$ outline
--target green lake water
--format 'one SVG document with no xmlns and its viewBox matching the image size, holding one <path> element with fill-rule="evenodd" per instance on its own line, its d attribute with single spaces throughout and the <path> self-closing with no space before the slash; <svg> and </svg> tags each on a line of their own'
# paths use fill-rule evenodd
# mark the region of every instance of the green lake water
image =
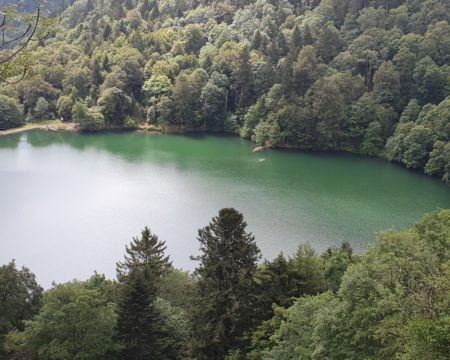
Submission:
<svg viewBox="0 0 450 360">
<path fill-rule="evenodd" d="M 85 279 L 95 270 L 114 277 L 116 261 L 122 260 L 125 245 L 147 225 L 167 243 L 167 249 L 175 266 L 192 270 L 196 264 L 188 258 L 198 252 L 197 229 L 206 225 L 221 207 L 235 207 L 244 214 L 249 230 L 253 232 L 265 258 L 271 258 L 282 251 L 287 254 L 292 254 L 300 243 L 310 242 L 319 252 L 347 240 L 358 253 L 375 241 L 375 234 L 384 229 L 410 227 L 425 213 L 438 208 L 450 208 L 450 190 L 438 180 L 384 161 L 346 154 L 308 153 L 285 151 L 252 152 L 253 144 L 236 137 L 216 136 L 181 136 L 138 133 L 116 133 L 88 135 L 69 133 L 32 132 L 15 136 L 0 138 L 0 264 L 15 258 L 18 265 L 26 265 L 36 274 L 40 283 L 48 287 L 53 280 L 60 282 L 76 278 Z"/>
</svg>

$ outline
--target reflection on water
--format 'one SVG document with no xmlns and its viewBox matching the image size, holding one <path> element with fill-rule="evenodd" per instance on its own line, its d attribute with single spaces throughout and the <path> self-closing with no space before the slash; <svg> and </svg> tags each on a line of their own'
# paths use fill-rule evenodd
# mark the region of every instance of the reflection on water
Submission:
<svg viewBox="0 0 450 360">
<path fill-rule="evenodd" d="M 378 159 L 369 159 L 346 154 L 306 153 L 287 151 L 268 151 L 262 154 L 254 154 L 250 143 L 236 137 L 199 135 L 195 136 L 174 136 L 138 133 L 85 134 L 33 132 L 0 139 L 0 264 L 15 258 L 19 264 L 27 264 L 38 276 L 39 281 L 48 286 L 52 280 L 66 281 L 75 277 L 86 278 L 95 270 L 114 276 L 115 262 L 121 259 L 125 246 L 146 224 L 167 243 L 169 252 L 176 266 L 192 269 L 196 265 L 188 259 L 198 248 L 196 237 L 197 229 L 207 224 L 220 208 L 231 205 L 243 212 L 251 230 L 255 235 L 265 257 L 272 257 L 281 251 L 291 254 L 300 242 L 310 242 L 319 251 L 345 240 L 350 242 L 356 251 L 361 251 L 374 240 L 376 232 L 391 227 L 401 228 L 410 226 L 426 212 L 450 206 L 450 191 L 439 181 Z"/>
</svg>

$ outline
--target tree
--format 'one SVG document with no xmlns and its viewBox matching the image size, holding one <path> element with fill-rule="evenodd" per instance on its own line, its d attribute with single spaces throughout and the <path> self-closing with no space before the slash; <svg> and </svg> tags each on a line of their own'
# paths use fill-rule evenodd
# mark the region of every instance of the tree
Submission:
<svg viewBox="0 0 450 360">
<path fill-rule="evenodd" d="M 322 254 L 322 258 L 324 259 L 324 273 L 327 284 L 329 290 L 335 293 L 339 290 L 343 277 L 348 267 L 354 260 L 353 254 L 353 250 L 348 242 L 343 242 L 340 247 L 332 247 Z"/>
<path fill-rule="evenodd" d="M 430 153 L 430 157 L 426 165 L 425 169 L 425 173 L 429 175 L 436 175 L 442 177 L 444 181 L 448 184 L 450 181 L 450 142 L 436 141 L 433 147 L 433 151 Z"/>
<path fill-rule="evenodd" d="M 385 358 L 410 360 L 419 358 L 442 359 L 448 358 L 448 331 L 449 321 L 448 292 L 450 288 L 449 274 L 450 244 L 448 240 L 450 232 L 450 210 L 439 210 L 425 216 L 416 226 L 409 230 L 384 232 L 378 236 L 377 243 L 361 256 L 358 261 L 348 266 L 336 295 L 330 292 L 300 298 L 288 309 L 278 313 L 269 321 L 262 324 L 254 334 L 255 351 L 250 354 L 250 359 L 279 360 L 309 359 L 352 360 Z M 322 255 L 327 258 L 329 254 Z"/>
<path fill-rule="evenodd" d="M 0 358 L 5 358 L 4 345 L 4 339 L 6 334 L 12 331 L 21 331 L 25 328 L 23 321 L 29 320 L 38 313 L 42 305 L 42 294 L 43 290 L 37 283 L 34 275 L 29 269 L 24 267 L 18 270 L 13 259 L 9 264 L 0 266 Z"/>
<path fill-rule="evenodd" d="M 142 89 L 145 95 L 147 96 L 149 104 L 151 105 L 151 123 L 157 123 L 156 114 L 156 106 L 160 97 L 166 95 L 170 90 L 172 86 L 171 80 L 167 76 L 163 75 L 153 74 L 150 79 L 145 82 Z"/>
<path fill-rule="evenodd" d="M 321 317 L 329 312 L 338 305 L 338 301 L 330 292 L 315 296 L 307 296 L 301 298 L 292 306 L 283 313 L 284 321 L 278 321 L 278 328 L 274 331 L 270 339 L 260 351 L 260 355 L 254 359 L 283 360 L 308 359 L 312 359 L 314 354 L 318 352 L 315 336 L 315 328 Z"/>
<path fill-rule="evenodd" d="M 186 27 L 184 35 L 185 46 L 184 48 L 186 53 L 194 53 L 198 54 L 200 50 L 205 44 L 205 37 L 202 31 L 200 26 L 196 24 L 191 24 Z"/>
<path fill-rule="evenodd" d="M 30 15 L 24 14 L 19 11 L 18 6 L 6 3 L 6 6 L 0 10 L 0 31 L 2 35 L 0 42 L 0 77 L 0 83 L 17 83 L 23 80 L 25 76 L 32 64 L 31 57 L 27 49 L 33 40 L 37 40 L 41 38 L 46 34 L 47 26 L 43 26 L 39 28 L 43 21 L 42 8 L 42 1 L 34 1 L 34 14 Z"/>
<path fill-rule="evenodd" d="M 318 256 L 312 247 L 308 244 L 300 244 L 297 250 L 293 257 L 286 258 L 283 254 L 278 255 L 273 261 L 266 261 L 259 266 L 255 277 L 258 285 L 256 291 L 259 295 L 260 299 L 258 306 L 258 319 L 261 321 L 268 319 L 276 313 L 274 306 L 290 307 L 297 298 L 309 295 L 316 295 L 327 289 L 327 280 L 334 283 L 338 281 L 339 271 L 337 264 L 334 264 L 335 253 L 330 251 L 330 255 L 325 260 L 326 267 L 324 264 L 324 260 Z M 325 278 L 328 274 L 329 279 Z"/>
<path fill-rule="evenodd" d="M 362 153 L 370 156 L 374 156 L 378 155 L 384 146 L 384 142 L 381 123 L 376 121 L 370 123 L 365 133 L 363 141 L 361 145 L 361 151 Z"/>
<path fill-rule="evenodd" d="M 84 283 L 75 281 L 75 282 L 57 285 L 46 293 L 43 306 L 38 315 L 33 320 L 25 322 L 25 331 L 12 333 L 8 337 L 8 348 L 19 353 L 25 351 L 44 360 L 60 359 L 64 360 L 75 359 L 81 359 L 92 360 L 100 358 L 108 353 L 114 353 L 116 349 L 113 339 L 113 335 L 117 317 L 115 304 L 106 300 L 102 295 L 100 286 L 92 288 L 89 282 Z"/>
<path fill-rule="evenodd" d="M 202 90 L 201 97 L 201 106 L 203 122 L 203 128 L 207 128 L 207 124 L 211 128 L 223 126 L 223 121 L 226 114 L 226 108 L 228 79 L 224 75 L 214 72 Z"/>
<path fill-rule="evenodd" d="M 318 145 L 323 148 L 327 148 L 332 147 L 339 143 L 343 136 L 343 125 L 345 110 L 345 100 L 342 93 L 334 80 L 330 78 L 326 78 L 317 81 L 312 87 L 308 95 L 311 101 L 313 114 L 317 120 L 318 141 Z"/>
<path fill-rule="evenodd" d="M 182 71 L 177 77 L 170 96 L 170 103 L 166 104 L 171 108 L 167 112 L 172 114 L 166 121 L 173 124 L 184 124 L 189 126 L 196 127 L 200 124 L 201 119 L 199 115 L 201 107 L 201 96 L 202 90 L 208 79 L 208 74 L 202 69 L 197 69 L 193 71 Z"/>
<path fill-rule="evenodd" d="M 253 93 L 253 75 L 249 59 L 249 50 L 246 46 L 241 52 L 239 59 L 238 66 L 234 72 L 234 76 L 235 81 L 234 85 L 237 97 L 236 103 L 239 108 L 246 107 L 252 103 L 254 98 Z"/>
<path fill-rule="evenodd" d="M 123 90 L 134 97 L 134 99 L 141 99 L 141 92 L 143 81 L 144 76 L 142 67 L 139 62 L 133 59 L 128 59 L 123 61 L 120 66 L 124 74 L 124 86 Z"/>
<path fill-rule="evenodd" d="M 297 24 L 292 31 L 291 36 L 291 42 L 292 46 L 298 49 L 301 47 L 302 42 L 302 38 L 300 29 Z"/>
<path fill-rule="evenodd" d="M 262 41 L 261 32 L 260 33 L 259 29 L 256 29 L 252 37 L 250 47 L 252 49 L 258 50 L 261 46 Z"/>
<path fill-rule="evenodd" d="M 393 63 L 394 63 L 400 77 L 400 91 L 405 104 L 409 99 L 415 95 L 416 90 L 416 86 L 413 75 L 413 71 L 410 70 L 415 68 L 417 60 L 417 55 L 415 54 L 406 47 L 402 47 L 398 52 L 393 59 Z"/>
<path fill-rule="evenodd" d="M 450 63 L 450 26 L 447 21 L 442 21 L 437 23 L 430 26 L 424 36 L 423 41 L 421 45 L 423 52 L 429 56 L 439 65 L 444 65 Z"/>
<path fill-rule="evenodd" d="M 429 153 L 431 152 L 435 139 L 433 136 L 432 130 L 422 125 L 415 125 L 410 131 L 408 135 L 404 138 L 403 142 L 405 149 L 403 156 L 402 162 L 409 168 L 424 168 L 428 160 Z"/>
<path fill-rule="evenodd" d="M 303 95 L 316 79 L 316 71 L 318 63 L 316 50 L 313 46 L 307 45 L 302 48 L 295 63 L 293 67 L 293 73 L 296 89 L 299 94 Z"/>
<path fill-rule="evenodd" d="M 404 140 L 414 126 L 414 123 L 410 122 L 405 123 L 399 123 L 396 127 L 395 132 L 388 140 L 386 144 L 386 156 L 390 161 L 401 162 L 403 158 L 403 155 L 405 151 L 405 147 Z"/>
<path fill-rule="evenodd" d="M 438 103 L 444 99 L 444 92 L 446 80 L 445 74 L 442 71 L 433 61 L 430 57 L 423 57 L 417 64 L 414 70 L 414 78 L 417 84 L 418 99 L 421 104 L 432 103 Z"/>
<path fill-rule="evenodd" d="M 399 108 L 400 89 L 400 78 L 395 66 L 392 62 L 384 62 L 376 72 L 374 78 L 374 90 L 373 88 L 374 95 L 378 101 L 380 103 L 386 106 L 390 106 L 394 108 Z"/>
<path fill-rule="evenodd" d="M 318 53 L 324 63 L 329 63 L 340 51 L 342 47 L 342 40 L 339 32 L 331 21 L 325 25 L 323 30 L 321 31 L 317 40 L 317 45 Z"/>
<path fill-rule="evenodd" d="M 272 121 L 268 120 L 266 121 L 262 121 L 255 127 L 254 131 L 254 135 L 252 138 L 253 141 L 259 145 L 270 147 L 274 147 L 280 142 L 282 138 L 279 125 L 277 121 L 272 119 Z"/>
<path fill-rule="evenodd" d="M 79 97 L 84 98 L 89 94 L 89 90 L 93 79 L 90 75 L 89 70 L 85 68 L 76 67 L 67 72 L 65 78 L 63 82 L 64 93 L 68 95 L 75 89 Z"/>
<path fill-rule="evenodd" d="M 256 263 L 260 255 L 253 234 L 245 232 L 246 224 L 241 213 L 231 208 L 225 208 L 205 227 L 199 230 L 198 237 L 200 244 L 200 255 L 194 259 L 200 262 L 194 274 L 198 277 L 193 313 L 194 329 L 196 334 L 194 348 L 196 356 L 200 359 L 212 359 L 223 360 L 230 350 L 244 349 L 245 343 L 241 337 L 254 327 L 254 306 L 257 300 L 257 295 L 252 292 L 253 276 L 256 270 Z"/>
<path fill-rule="evenodd" d="M 34 110 L 35 118 L 39 120 L 44 120 L 45 118 L 48 114 L 49 105 L 47 101 L 44 97 L 39 97 L 38 99 Z"/>
<path fill-rule="evenodd" d="M 0 95 L 0 130 L 3 130 L 13 128 L 22 125 L 24 121 L 22 111 L 19 105 L 15 99 L 2 95 Z"/>
<path fill-rule="evenodd" d="M 161 313 L 155 304 L 162 278 L 169 270 L 171 266 L 168 257 L 164 255 L 165 243 L 159 240 L 157 236 L 151 233 L 150 228 L 146 227 L 142 230 L 140 238 L 135 237 L 128 247 L 126 245 L 126 254 L 122 262 L 117 263 L 117 278 L 121 286 L 117 330 L 117 338 L 123 346 L 121 358 L 130 360 L 151 358 L 156 360 L 163 359 L 172 359 L 170 350 L 171 342 L 167 341 L 168 337 L 165 323 Z"/>
<path fill-rule="evenodd" d="M 412 99 L 404 109 L 400 117 L 399 122 L 402 123 L 411 122 L 415 122 L 420 114 L 421 108 L 418 103 L 416 99 Z"/>
<path fill-rule="evenodd" d="M 73 121 L 79 125 L 81 130 L 92 131 L 96 131 L 101 130 L 105 128 L 105 121 L 103 116 L 101 113 L 95 112 L 90 111 L 85 102 L 77 101 L 74 105 L 72 109 L 72 116 Z"/>
<path fill-rule="evenodd" d="M 72 97 L 68 96 L 61 96 L 58 100 L 57 104 L 57 108 L 58 114 L 62 119 L 66 120 L 70 120 L 72 117 L 72 109 L 74 104 L 73 101 Z"/>
<path fill-rule="evenodd" d="M 124 91 L 116 87 L 112 87 L 107 89 L 102 92 L 98 102 L 98 104 L 101 108 L 101 111 L 106 121 L 110 124 L 123 124 L 127 114 L 132 107 L 132 101 L 130 97 L 124 93 Z"/>
</svg>

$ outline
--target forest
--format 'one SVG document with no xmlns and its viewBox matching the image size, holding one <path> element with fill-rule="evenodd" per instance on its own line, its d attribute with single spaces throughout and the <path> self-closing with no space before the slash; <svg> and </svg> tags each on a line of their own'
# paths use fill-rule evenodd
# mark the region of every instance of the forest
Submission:
<svg viewBox="0 0 450 360">
<path fill-rule="evenodd" d="M 14 261 L 0 267 L 0 294 L 9 294 L 0 298 L 0 359 L 37 359 L 54 360 L 93 359 L 211 360 L 386 359 L 416 360 L 421 359 L 445 360 L 450 352 L 450 210 L 439 210 L 424 216 L 413 228 L 399 231 L 391 230 L 380 233 L 375 244 L 362 254 L 355 255 L 347 242 L 318 255 L 309 244 L 300 244 L 295 254 L 288 256 L 281 254 L 272 260 L 263 262 L 254 236 L 246 231 L 246 223 L 242 214 L 233 208 L 224 208 L 207 225 L 198 230 L 199 255 L 191 258 L 198 265 L 192 274 L 174 268 L 165 250 L 165 243 L 147 227 L 126 246 L 124 259 L 117 263 L 117 277 L 113 281 L 95 272 L 89 280 L 55 284 L 45 291 L 40 287 L 33 273 L 25 267 L 18 268 Z"/>
<path fill-rule="evenodd" d="M 369 156 L 378 156 L 450 182 L 450 1 L 444 0 L 61 0 L 45 4 L 36 37 L 14 61 L 3 61 L 15 50 L 7 43 L 17 34 L 5 25 L 18 16 L 33 24 L 37 1 L 0 1 L 0 130 L 56 119 L 77 124 L 82 131 L 143 128 L 163 132 L 224 132 L 236 134 L 262 147 L 353 152 Z M 124 258 L 117 259 L 115 280 L 96 272 L 88 279 L 55 284 L 44 290 L 32 270 L 13 261 L 0 266 L 0 360 L 145 360 L 369 360 L 449 360 L 450 349 L 450 210 L 440 210 L 427 214 L 410 229 L 382 231 L 364 253 L 355 254 L 348 241 L 318 254 L 311 245 L 299 241 L 297 252 L 263 260 L 254 235 L 249 232 L 243 214 L 233 208 L 223 208 L 197 234 L 199 253 L 190 257 L 196 265 L 192 273 L 174 267 L 163 241 L 147 226 L 124 248 Z"/>
<path fill-rule="evenodd" d="M 57 2 L 50 17 L 58 16 L 51 29 L 33 43 L 27 56 L 30 67 L 26 77 L 16 84 L 3 83 L 0 89 L 0 130 L 53 118 L 76 122 L 84 130 L 123 128 L 132 129 L 144 124 L 158 131 L 224 131 L 238 134 L 262 146 L 297 148 L 305 150 L 341 150 L 382 157 L 450 182 L 450 3 L 446 0 L 206 0 L 79 0 Z M 27 1 L 25 9 L 30 10 L 32 1 Z"/>
</svg>

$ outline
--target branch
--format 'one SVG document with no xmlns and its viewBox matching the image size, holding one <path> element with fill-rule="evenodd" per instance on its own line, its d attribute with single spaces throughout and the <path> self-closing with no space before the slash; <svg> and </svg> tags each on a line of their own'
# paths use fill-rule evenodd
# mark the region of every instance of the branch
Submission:
<svg viewBox="0 0 450 360">
<path fill-rule="evenodd" d="M 0 23 L 0 28 L 4 26 L 5 26 L 6 22 L 6 14 L 2 12 L 0 12 L 0 16 L 2 16 L 2 21 Z"/>
<path fill-rule="evenodd" d="M 28 71 L 28 67 L 24 67 L 23 71 L 19 79 L 13 81 L 9 81 L 9 80 L 1 76 L 0 77 L 0 83 L 5 83 L 9 85 L 13 85 L 18 83 L 22 81 L 25 77 Z"/>
<path fill-rule="evenodd" d="M 3 29 L 2 34 L 2 42 L 0 45 L 0 49 L 4 46 L 8 45 L 9 44 L 20 40 L 25 37 L 32 27 L 33 26 L 29 24 L 25 32 L 24 32 L 16 38 L 8 41 L 5 41 L 5 32 Z"/>
<path fill-rule="evenodd" d="M 3 65 L 10 61 L 15 57 L 23 50 L 27 47 L 30 42 L 32 38 L 36 32 L 40 19 L 40 13 L 41 11 L 40 4 L 38 4 L 35 23 L 31 33 L 23 44 L 10 55 L 3 59 L 0 59 L 0 65 Z"/>
</svg>

